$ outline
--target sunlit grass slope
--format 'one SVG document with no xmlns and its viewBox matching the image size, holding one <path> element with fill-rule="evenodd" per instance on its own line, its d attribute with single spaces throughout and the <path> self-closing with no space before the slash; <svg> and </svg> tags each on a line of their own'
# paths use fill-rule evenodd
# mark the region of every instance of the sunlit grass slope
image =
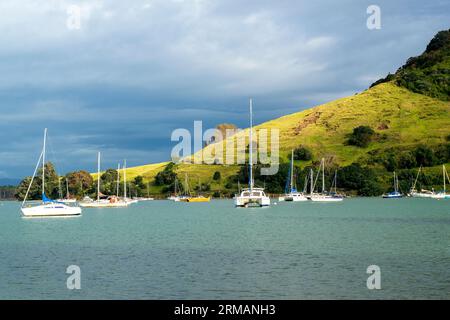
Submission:
<svg viewBox="0 0 450 320">
<path fill-rule="evenodd" d="M 357 162 L 364 164 L 370 157 L 370 152 L 376 150 L 380 152 L 389 148 L 407 149 L 422 144 L 433 146 L 443 142 L 450 133 L 450 103 L 412 92 L 388 82 L 376 86 L 356 95 L 340 99 L 309 109 L 266 122 L 254 127 L 256 133 L 260 129 L 278 129 L 280 133 L 279 141 L 281 161 L 287 161 L 290 150 L 302 145 L 312 150 L 315 160 L 325 157 L 342 166 Z M 180 178 L 184 179 L 184 173 L 188 173 L 190 183 L 194 186 L 198 183 L 198 178 L 203 183 L 211 183 L 211 190 L 221 189 L 227 177 L 234 175 L 238 172 L 239 167 L 234 165 L 206 165 L 183 163 L 177 166 L 175 170 Z M 363 125 L 373 127 L 378 137 L 366 148 L 360 148 L 346 144 L 347 137 L 354 128 Z M 143 176 L 145 181 L 153 181 L 156 174 L 166 166 L 168 162 L 127 168 L 127 176 L 130 180 L 139 175 Z M 213 182 L 212 177 L 215 171 L 221 172 L 222 180 Z M 248 130 L 243 130 L 223 143 L 244 135 L 248 136 Z M 211 150 L 220 146 L 216 144 L 205 147 L 204 151 L 208 154 L 214 154 Z M 158 192 L 159 188 L 152 186 L 152 192 Z M 200 151 L 193 156 L 199 158 Z M 242 117 L 248 117 L 247 113 L 243 113 Z M 298 163 L 303 166 L 308 163 Z M 191 156 L 187 161 L 192 162 Z"/>
</svg>

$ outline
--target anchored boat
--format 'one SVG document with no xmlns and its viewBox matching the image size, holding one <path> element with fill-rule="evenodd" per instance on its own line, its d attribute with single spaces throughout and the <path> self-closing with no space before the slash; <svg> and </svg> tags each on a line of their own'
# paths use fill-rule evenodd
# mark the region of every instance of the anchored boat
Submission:
<svg viewBox="0 0 450 320">
<path fill-rule="evenodd" d="M 81 215 L 81 208 L 76 206 L 67 206 L 66 204 L 52 200 L 47 197 L 45 193 L 45 162 L 46 150 L 47 128 L 44 131 L 44 139 L 43 148 L 34 172 L 25 196 L 21 207 L 21 211 L 24 217 L 62 217 L 77 216 Z M 28 205 L 27 206 L 26 202 L 28 195 L 37 172 L 41 159 L 42 161 L 42 203 L 34 206 Z"/>
<path fill-rule="evenodd" d="M 279 198 L 279 201 L 282 197 L 282 201 L 286 201 L 297 202 L 308 201 L 308 198 L 302 192 L 298 192 L 296 188 L 294 186 L 294 169 L 293 162 L 294 164 L 293 153 L 293 149 L 291 152 L 291 158 L 289 171 L 288 178 L 285 190 L 285 194 L 283 196 Z M 305 186 L 307 185 L 307 181 L 305 181 Z"/>
<path fill-rule="evenodd" d="M 450 199 L 450 194 L 447 194 L 446 191 L 446 186 L 447 178 L 450 183 L 450 179 L 447 171 L 445 165 L 442 166 L 443 180 L 443 190 L 433 195 L 432 198 L 437 199 Z"/>
<path fill-rule="evenodd" d="M 254 188 L 253 171 L 252 173 L 253 167 L 253 149 L 252 128 L 253 124 L 252 119 L 252 99 L 250 99 L 249 107 L 250 111 L 250 116 L 249 147 L 249 188 L 243 189 L 240 195 L 235 195 L 235 207 L 246 207 L 254 205 L 262 207 L 263 206 L 270 206 L 270 199 L 265 193 L 263 188 Z"/>
<path fill-rule="evenodd" d="M 384 194 L 383 197 L 384 198 L 390 199 L 395 198 L 401 198 L 404 196 L 397 190 L 399 190 L 398 183 L 398 178 L 394 170 L 394 191 L 387 194 Z"/>
</svg>

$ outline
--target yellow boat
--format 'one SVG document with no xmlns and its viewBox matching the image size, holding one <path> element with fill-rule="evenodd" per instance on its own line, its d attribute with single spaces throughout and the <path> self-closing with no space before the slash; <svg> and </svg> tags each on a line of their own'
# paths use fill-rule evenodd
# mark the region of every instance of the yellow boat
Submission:
<svg viewBox="0 0 450 320">
<path fill-rule="evenodd" d="M 189 197 L 185 198 L 185 200 L 183 201 L 189 202 L 209 202 L 211 198 L 209 197 L 199 196 L 195 196 L 197 197 Z M 180 200 L 182 201 L 184 200 Z"/>
</svg>

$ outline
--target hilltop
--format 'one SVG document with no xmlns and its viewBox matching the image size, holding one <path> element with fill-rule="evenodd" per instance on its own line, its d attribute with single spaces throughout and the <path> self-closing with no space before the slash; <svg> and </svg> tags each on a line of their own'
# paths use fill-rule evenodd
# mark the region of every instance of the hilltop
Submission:
<svg viewBox="0 0 450 320">
<path fill-rule="evenodd" d="M 386 78 L 376 81 L 372 86 L 385 82 L 393 82 L 399 86 L 406 88 L 416 93 L 420 93 L 425 95 L 446 101 L 450 101 L 450 83 L 449 79 L 450 71 L 450 29 L 438 32 L 428 45 L 423 53 L 416 57 L 409 58 L 405 64 L 394 74 L 389 74 Z"/>
</svg>

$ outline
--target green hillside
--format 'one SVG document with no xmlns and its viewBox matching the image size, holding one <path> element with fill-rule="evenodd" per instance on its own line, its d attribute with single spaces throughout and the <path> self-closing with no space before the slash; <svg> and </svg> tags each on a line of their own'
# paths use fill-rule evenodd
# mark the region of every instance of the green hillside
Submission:
<svg viewBox="0 0 450 320">
<path fill-rule="evenodd" d="M 275 128 L 280 129 L 280 148 L 281 162 L 287 162 L 292 149 L 303 146 L 312 151 L 313 159 L 308 161 L 296 161 L 296 165 L 301 169 L 307 166 L 316 164 L 322 157 L 326 158 L 327 167 L 344 167 L 354 163 L 373 168 L 381 174 L 384 188 L 390 183 L 389 164 L 391 157 L 396 157 L 400 160 L 415 152 L 418 147 L 424 146 L 436 154 L 442 149 L 448 153 L 450 130 L 450 103 L 431 98 L 427 96 L 411 92 L 392 83 L 383 83 L 354 96 L 344 98 L 329 103 L 263 123 L 255 127 L 255 130 Z M 232 188 L 226 188 L 225 184 L 238 174 L 240 166 L 210 165 L 180 164 L 174 167 L 174 171 L 182 181 L 186 172 L 189 176 L 190 184 L 196 186 L 200 177 L 202 183 L 211 183 L 210 192 L 218 191 L 227 192 L 236 187 L 234 179 Z M 364 148 L 347 144 L 347 140 L 354 128 L 359 126 L 370 126 L 375 133 L 372 141 Z M 153 184 L 156 175 L 166 163 L 157 165 L 152 165 L 130 168 L 127 174 L 130 178 L 140 175 Z M 428 172 L 440 172 L 435 167 L 441 162 L 448 162 L 448 155 L 444 155 L 443 160 L 435 159 Z M 221 172 L 221 181 L 215 181 L 211 178 L 216 171 Z M 416 162 L 410 168 L 398 166 L 392 169 L 411 169 L 418 166 Z M 162 190 L 153 185 L 150 190 L 157 192 Z M 248 129 L 239 134 L 248 135 Z M 214 145 L 205 147 L 206 151 Z M 193 156 L 199 157 L 199 152 Z M 243 184 L 246 179 L 240 179 Z"/>
<path fill-rule="evenodd" d="M 280 177 L 256 177 L 258 183 L 268 183 L 270 193 L 282 190 L 286 168 L 282 164 L 288 162 L 291 150 L 301 147 L 311 153 L 311 159 L 295 161 L 297 178 L 300 185 L 308 166 L 316 167 L 321 158 L 325 158 L 329 176 L 336 169 L 342 170 L 344 190 L 364 194 L 375 194 L 389 189 L 392 171 L 396 170 L 402 180 L 403 189 L 408 189 L 419 165 L 424 166 L 425 176 L 418 181 L 425 187 L 438 187 L 441 182 L 439 165 L 450 162 L 450 102 L 450 30 L 439 32 L 431 41 L 422 55 L 409 59 L 396 73 L 376 82 L 366 91 L 260 124 L 254 130 L 275 128 L 280 130 Z M 182 181 L 187 172 L 190 185 L 206 184 L 205 192 L 229 195 L 236 190 L 238 180 L 245 184 L 246 178 L 246 168 L 241 166 L 209 165 L 197 165 L 190 163 L 204 152 L 208 154 L 218 146 L 213 144 L 170 169 Z M 152 192 L 166 192 L 173 187 L 168 180 L 166 186 L 155 186 L 155 177 L 167 163 L 130 168 L 129 177 L 141 176 L 150 183 Z M 358 186 L 345 180 L 348 174 L 355 176 L 354 170 L 359 170 L 360 180 L 370 177 L 377 181 Z M 363 144 L 358 143 L 358 126 L 361 132 L 370 132 Z M 248 137 L 248 130 L 243 130 L 231 139 L 235 139 L 243 135 Z M 220 180 L 214 180 L 213 176 L 215 172 L 220 172 Z M 373 188 L 375 192 L 360 191 L 364 188 Z"/>
<path fill-rule="evenodd" d="M 292 149 L 299 150 L 295 173 L 298 187 L 302 188 L 303 179 L 310 167 L 317 168 L 321 157 L 326 159 L 326 183 L 328 187 L 336 169 L 342 191 L 362 195 L 378 195 L 389 190 L 392 179 L 392 171 L 396 171 L 399 176 L 401 190 L 408 191 L 420 165 L 424 167 L 424 174 L 419 180 L 419 187 L 439 189 L 442 184 L 441 165 L 450 163 L 450 90 L 450 30 L 440 32 L 435 36 L 421 56 L 409 59 L 396 73 L 378 81 L 368 89 L 360 93 L 266 122 L 256 126 L 255 130 L 277 128 L 280 133 L 280 170 L 275 176 L 259 176 L 259 170 L 255 170 L 257 184 L 266 186 L 269 193 L 283 193 L 287 172 L 287 163 Z M 246 184 L 248 172 L 245 165 L 208 165 L 191 164 L 203 153 L 212 154 L 211 150 L 218 147 L 218 143 L 210 145 L 176 165 L 167 162 L 128 168 L 127 175 L 132 193 L 143 195 L 150 193 L 160 197 L 173 191 L 175 179 L 183 182 L 187 174 L 190 190 L 220 196 L 229 196 L 238 190 L 238 183 Z M 68 175 L 70 192 L 80 196 L 95 192 L 95 184 L 84 177 L 82 193 L 78 194 L 76 186 L 81 184 L 79 174 L 71 172 L 72 178 Z M 111 169 L 108 174 L 102 175 L 105 193 L 114 191 L 116 173 Z M 248 137 L 248 128 L 227 139 L 224 144 L 243 136 Z M 21 188 L 26 190 L 26 180 Z M 242 117 L 247 118 L 248 114 L 243 112 Z"/>
</svg>

